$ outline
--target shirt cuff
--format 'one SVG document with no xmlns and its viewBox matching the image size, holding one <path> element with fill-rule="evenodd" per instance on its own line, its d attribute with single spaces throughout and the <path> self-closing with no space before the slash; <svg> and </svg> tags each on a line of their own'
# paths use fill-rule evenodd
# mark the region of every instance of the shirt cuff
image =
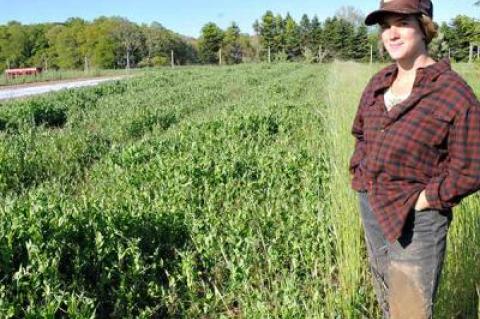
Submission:
<svg viewBox="0 0 480 319">
<path fill-rule="evenodd" d="M 439 195 L 439 191 L 440 185 L 443 180 L 443 177 L 434 177 L 427 185 L 425 189 L 425 192 L 426 198 L 429 204 L 429 207 L 435 209 L 439 209 L 439 210 L 443 209 L 443 205 Z"/>
</svg>

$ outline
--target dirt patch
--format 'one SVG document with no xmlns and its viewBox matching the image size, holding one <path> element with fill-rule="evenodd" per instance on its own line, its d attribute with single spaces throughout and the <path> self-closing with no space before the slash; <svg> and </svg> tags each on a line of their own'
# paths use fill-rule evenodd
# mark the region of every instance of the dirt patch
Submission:
<svg viewBox="0 0 480 319">
<path fill-rule="evenodd" d="M 427 305 L 424 294 L 421 288 L 419 274 L 419 267 L 396 262 L 392 262 L 389 269 L 389 296 L 390 314 L 392 319 L 425 319 L 429 318 L 427 314 Z"/>
</svg>

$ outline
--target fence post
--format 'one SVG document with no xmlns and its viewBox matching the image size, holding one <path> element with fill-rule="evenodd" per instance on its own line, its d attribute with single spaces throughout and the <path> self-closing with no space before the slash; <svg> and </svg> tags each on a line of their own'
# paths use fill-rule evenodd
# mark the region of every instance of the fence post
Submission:
<svg viewBox="0 0 480 319">
<path fill-rule="evenodd" d="M 271 63 L 271 48 L 269 45 L 268 50 L 268 63 Z"/>
<path fill-rule="evenodd" d="M 171 52 L 171 67 L 174 68 L 174 53 L 172 49 Z"/>
</svg>

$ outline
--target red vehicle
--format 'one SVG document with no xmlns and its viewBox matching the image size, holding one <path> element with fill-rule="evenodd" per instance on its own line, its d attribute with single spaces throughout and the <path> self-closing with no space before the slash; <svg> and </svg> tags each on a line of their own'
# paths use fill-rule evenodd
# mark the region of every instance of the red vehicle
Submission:
<svg viewBox="0 0 480 319">
<path fill-rule="evenodd" d="M 5 77 L 10 78 L 14 78 L 20 76 L 34 75 L 35 76 L 41 73 L 43 68 L 39 67 L 34 67 L 32 68 L 25 68 L 9 69 L 5 70 Z"/>
</svg>

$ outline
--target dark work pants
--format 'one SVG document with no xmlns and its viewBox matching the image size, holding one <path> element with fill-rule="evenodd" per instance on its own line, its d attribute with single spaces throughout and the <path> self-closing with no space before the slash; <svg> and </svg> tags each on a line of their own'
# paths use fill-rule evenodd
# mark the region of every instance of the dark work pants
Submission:
<svg viewBox="0 0 480 319">
<path fill-rule="evenodd" d="M 368 202 L 366 192 L 358 192 L 362 222 L 364 227 L 367 250 L 375 289 L 379 303 L 383 311 L 384 318 L 397 319 L 417 319 L 432 318 L 434 301 L 439 281 L 445 253 L 447 232 L 451 221 L 451 210 L 442 211 L 433 209 L 420 211 L 412 210 L 408 217 L 400 238 L 392 244 L 386 240 Z"/>
</svg>

